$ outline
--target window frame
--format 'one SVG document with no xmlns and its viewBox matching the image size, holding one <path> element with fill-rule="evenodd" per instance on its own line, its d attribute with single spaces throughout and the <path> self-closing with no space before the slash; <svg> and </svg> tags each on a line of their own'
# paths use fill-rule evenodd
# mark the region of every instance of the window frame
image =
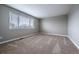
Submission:
<svg viewBox="0 0 79 59">
<path fill-rule="evenodd" d="M 14 29 L 18 29 L 19 28 L 18 25 L 18 17 L 17 13 L 9 12 L 9 28 L 10 30 Z M 12 18 L 12 14 L 17 16 L 17 22 L 16 20 L 17 26 L 16 28 L 10 28 L 10 24 L 12 20 L 14 21 Z"/>
<path fill-rule="evenodd" d="M 9 11 L 9 28 L 10 30 L 17 29 L 32 29 L 34 27 L 34 19 L 31 17 L 27 15 L 25 15 L 19 14 L 15 12 Z M 11 14 L 17 15 L 17 19 L 16 24 L 17 22 L 17 28 L 10 28 L 10 22 L 12 19 L 12 15 Z M 26 27 L 21 28 L 20 25 L 20 17 L 25 17 L 26 19 L 27 21 L 28 19 L 28 25 L 24 26 Z M 31 25 L 31 23 L 32 21 L 33 23 L 32 22 L 33 25 Z M 27 23 L 27 22 L 26 21 L 26 23 Z"/>
</svg>

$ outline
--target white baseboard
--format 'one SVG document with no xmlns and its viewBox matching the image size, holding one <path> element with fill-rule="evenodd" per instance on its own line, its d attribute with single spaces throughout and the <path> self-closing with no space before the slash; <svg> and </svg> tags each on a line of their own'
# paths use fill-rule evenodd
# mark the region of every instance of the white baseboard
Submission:
<svg viewBox="0 0 79 59">
<path fill-rule="evenodd" d="M 61 36 L 68 37 L 68 35 L 57 34 L 45 33 L 41 32 L 41 34 L 53 35 Z"/>
<path fill-rule="evenodd" d="M 79 48 L 79 47 L 75 41 L 73 41 L 73 40 L 69 35 L 68 37 L 77 48 L 78 50 Z"/>
<path fill-rule="evenodd" d="M 17 38 L 12 39 L 1 42 L 0 43 L 1 44 L 9 42 L 16 40 L 18 40 L 22 38 L 26 38 L 37 34 L 38 33 L 34 33 L 32 34 L 31 34 L 24 36 Z"/>
</svg>

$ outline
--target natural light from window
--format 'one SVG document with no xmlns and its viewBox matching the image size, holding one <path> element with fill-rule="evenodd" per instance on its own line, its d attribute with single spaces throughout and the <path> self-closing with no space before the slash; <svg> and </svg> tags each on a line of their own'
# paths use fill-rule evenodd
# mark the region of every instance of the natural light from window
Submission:
<svg viewBox="0 0 79 59">
<path fill-rule="evenodd" d="M 9 29 L 27 29 L 34 28 L 34 19 L 33 19 L 29 17 L 29 18 L 25 16 L 21 15 L 11 12 L 9 12 Z"/>
</svg>

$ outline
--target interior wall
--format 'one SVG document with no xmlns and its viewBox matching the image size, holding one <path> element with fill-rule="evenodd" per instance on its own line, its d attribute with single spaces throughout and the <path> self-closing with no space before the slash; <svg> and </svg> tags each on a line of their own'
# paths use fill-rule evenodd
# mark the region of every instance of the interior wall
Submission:
<svg viewBox="0 0 79 59">
<path fill-rule="evenodd" d="M 59 16 L 46 18 L 40 20 L 40 32 L 53 35 L 53 34 L 60 35 L 67 35 L 68 33 L 68 28 L 67 30 L 68 24 L 67 26 L 68 22 L 67 15 L 63 15 L 65 16 Z"/>
<path fill-rule="evenodd" d="M 73 6 L 70 13 L 68 17 L 68 34 L 69 36 L 77 45 L 79 48 L 79 5 L 73 5 Z"/>
<path fill-rule="evenodd" d="M 0 5 L 0 36 L 4 38 L 2 39 L 0 39 L 0 41 L 9 40 L 10 39 L 17 38 L 22 36 L 26 36 L 26 35 L 34 33 L 39 31 L 39 20 L 36 18 L 28 15 L 16 10 L 11 8 L 4 5 Z M 9 11 L 15 12 L 16 13 L 20 15 L 21 13 L 21 15 L 25 15 L 26 17 L 30 17 L 31 19 L 35 19 L 34 22 L 34 28 L 28 29 L 29 28 L 25 29 L 21 29 L 9 30 Z"/>
</svg>

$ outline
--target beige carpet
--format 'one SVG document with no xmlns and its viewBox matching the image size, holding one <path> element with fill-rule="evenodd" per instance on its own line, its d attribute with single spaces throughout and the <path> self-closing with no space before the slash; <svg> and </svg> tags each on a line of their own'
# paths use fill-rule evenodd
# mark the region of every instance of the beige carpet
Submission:
<svg viewBox="0 0 79 59">
<path fill-rule="evenodd" d="M 19 40 L 12 42 L 0 45 L 0 53 L 5 54 L 75 54 L 79 53 L 79 51 L 69 39 L 65 37 L 59 36 L 52 35 L 54 36 L 47 35 L 39 34 L 37 35 L 35 35 L 31 37 L 22 39 L 23 40 Z"/>
</svg>

